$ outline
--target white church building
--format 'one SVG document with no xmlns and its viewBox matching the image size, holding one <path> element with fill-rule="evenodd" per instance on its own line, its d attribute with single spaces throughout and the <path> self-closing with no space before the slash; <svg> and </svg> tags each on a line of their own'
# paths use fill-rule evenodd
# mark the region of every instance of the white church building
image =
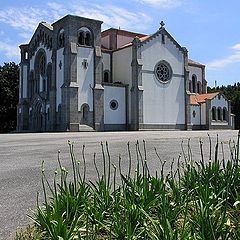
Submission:
<svg viewBox="0 0 240 240">
<path fill-rule="evenodd" d="M 160 27 L 155 33 L 148 35 L 112 28 L 101 32 L 101 21 L 77 16 L 68 15 L 51 24 L 44 22 L 40 23 L 28 44 L 21 45 L 20 81 L 17 130 L 37 132 L 42 131 L 87 131 L 140 130 L 152 130 L 175 129 L 181 130 L 202 129 L 230 129 L 234 127 L 234 117 L 231 113 L 230 101 L 219 93 L 207 93 L 207 82 L 205 78 L 205 66 L 188 58 L 188 50 L 182 46 L 168 33 L 162 21 Z"/>
</svg>

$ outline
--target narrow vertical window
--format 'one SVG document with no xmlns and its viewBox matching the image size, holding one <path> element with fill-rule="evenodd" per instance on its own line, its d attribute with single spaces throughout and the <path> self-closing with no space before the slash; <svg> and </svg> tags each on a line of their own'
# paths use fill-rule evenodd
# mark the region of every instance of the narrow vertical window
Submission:
<svg viewBox="0 0 240 240">
<path fill-rule="evenodd" d="M 196 93 L 196 89 L 197 79 L 195 75 L 193 75 L 192 78 L 192 92 L 195 93 Z"/>
</svg>

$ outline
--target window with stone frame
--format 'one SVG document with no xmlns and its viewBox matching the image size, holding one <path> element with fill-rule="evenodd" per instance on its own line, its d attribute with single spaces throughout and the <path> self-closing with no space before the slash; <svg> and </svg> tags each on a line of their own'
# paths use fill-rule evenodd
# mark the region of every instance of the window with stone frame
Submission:
<svg viewBox="0 0 240 240">
<path fill-rule="evenodd" d="M 170 79 L 171 81 L 172 75 L 172 69 L 169 63 L 163 60 L 159 61 L 155 66 L 155 70 L 154 68 L 155 77 L 157 78 L 157 80 L 163 83 L 167 83 Z"/>
<path fill-rule="evenodd" d="M 40 57 L 39 62 L 39 72 L 41 75 L 45 75 L 46 69 L 46 58 L 44 54 L 43 53 Z"/>
<path fill-rule="evenodd" d="M 199 80 L 197 83 L 197 93 L 200 94 L 202 93 L 201 82 Z"/>
<path fill-rule="evenodd" d="M 103 82 L 108 83 L 112 82 L 110 80 L 110 74 L 109 70 L 104 70 L 103 77 Z"/>
<path fill-rule="evenodd" d="M 217 110 L 217 115 L 218 119 L 216 120 L 222 121 L 222 111 L 221 107 L 218 107 Z"/>
<path fill-rule="evenodd" d="M 227 110 L 225 106 L 223 109 L 223 121 L 227 121 Z"/>
<path fill-rule="evenodd" d="M 193 81 L 189 80 L 189 91 L 192 92 L 192 82 Z"/>
<path fill-rule="evenodd" d="M 197 91 L 196 87 L 197 83 L 197 79 L 196 75 L 192 75 L 192 92 L 195 93 L 196 93 L 196 89 Z"/>
<path fill-rule="evenodd" d="M 216 107 L 212 107 L 212 120 L 216 120 Z"/>
<path fill-rule="evenodd" d="M 84 46 L 92 46 L 92 40 L 93 40 L 91 31 L 87 28 L 85 27 L 83 27 L 79 29 L 78 34 L 78 44 Z"/>
<path fill-rule="evenodd" d="M 65 34 L 63 29 L 62 28 L 59 32 L 58 37 L 58 47 L 61 48 L 65 46 Z"/>
</svg>

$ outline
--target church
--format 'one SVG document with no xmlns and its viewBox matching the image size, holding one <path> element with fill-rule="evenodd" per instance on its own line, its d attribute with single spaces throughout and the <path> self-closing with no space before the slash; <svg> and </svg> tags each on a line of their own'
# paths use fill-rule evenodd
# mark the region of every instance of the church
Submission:
<svg viewBox="0 0 240 240">
<path fill-rule="evenodd" d="M 180 45 L 165 28 L 163 21 L 155 33 L 149 35 L 113 28 L 101 31 L 102 21 L 85 18 L 78 16 L 68 15 L 51 24 L 40 22 L 29 43 L 20 46 L 21 53 L 20 72 L 19 101 L 17 109 L 17 132 L 73 131 L 110 131 L 133 130 L 189 130 L 230 129 L 234 128 L 234 116 L 231 112 L 231 103 L 222 93 L 207 93 L 207 82 L 205 78 L 205 66 L 188 58 L 188 50 Z"/>
</svg>

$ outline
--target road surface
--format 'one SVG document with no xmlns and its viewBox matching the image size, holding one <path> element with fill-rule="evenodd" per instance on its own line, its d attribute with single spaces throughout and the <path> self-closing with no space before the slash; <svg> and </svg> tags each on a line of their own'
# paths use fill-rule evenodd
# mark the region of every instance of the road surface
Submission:
<svg viewBox="0 0 240 240">
<path fill-rule="evenodd" d="M 100 141 L 104 142 L 108 141 L 111 155 L 111 161 L 117 165 L 119 154 L 121 154 L 123 172 L 127 170 L 128 163 L 127 152 L 127 143 L 129 140 L 133 159 L 136 159 L 135 146 L 137 139 L 140 143 L 140 149 L 142 149 L 142 140 L 146 141 L 148 161 L 150 168 L 153 173 L 159 168 L 159 162 L 154 149 L 155 146 L 162 160 L 166 160 L 166 171 L 169 170 L 172 159 L 177 159 L 181 151 L 181 141 L 186 150 L 188 139 L 190 140 L 194 161 L 200 160 L 199 139 L 202 139 L 206 159 L 209 159 L 209 144 L 207 132 L 212 137 L 213 145 L 216 141 L 217 133 L 219 136 L 219 141 L 222 141 L 225 149 L 225 155 L 228 155 L 228 141 L 231 139 L 237 141 L 237 131 L 226 130 L 226 131 L 154 131 L 130 132 L 111 132 L 59 133 L 39 133 L 17 134 L 0 134 L 0 239 L 4 240 L 9 239 L 10 235 L 16 232 L 16 228 L 24 226 L 31 221 L 26 215 L 36 208 L 36 198 L 37 192 L 42 192 L 41 183 L 41 164 L 44 159 L 45 163 L 45 171 L 51 181 L 53 179 L 54 171 L 57 167 L 57 154 L 59 149 L 60 151 L 62 164 L 71 171 L 71 167 L 69 155 L 68 140 L 74 142 L 76 158 L 81 159 L 81 155 L 82 145 L 85 144 L 87 171 L 87 179 L 93 179 L 97 176 L 93 163 L 93 155 L 96 151 L 96 157 L 99 170 L 102 170 L 102 158 Z"/>
</svg>

